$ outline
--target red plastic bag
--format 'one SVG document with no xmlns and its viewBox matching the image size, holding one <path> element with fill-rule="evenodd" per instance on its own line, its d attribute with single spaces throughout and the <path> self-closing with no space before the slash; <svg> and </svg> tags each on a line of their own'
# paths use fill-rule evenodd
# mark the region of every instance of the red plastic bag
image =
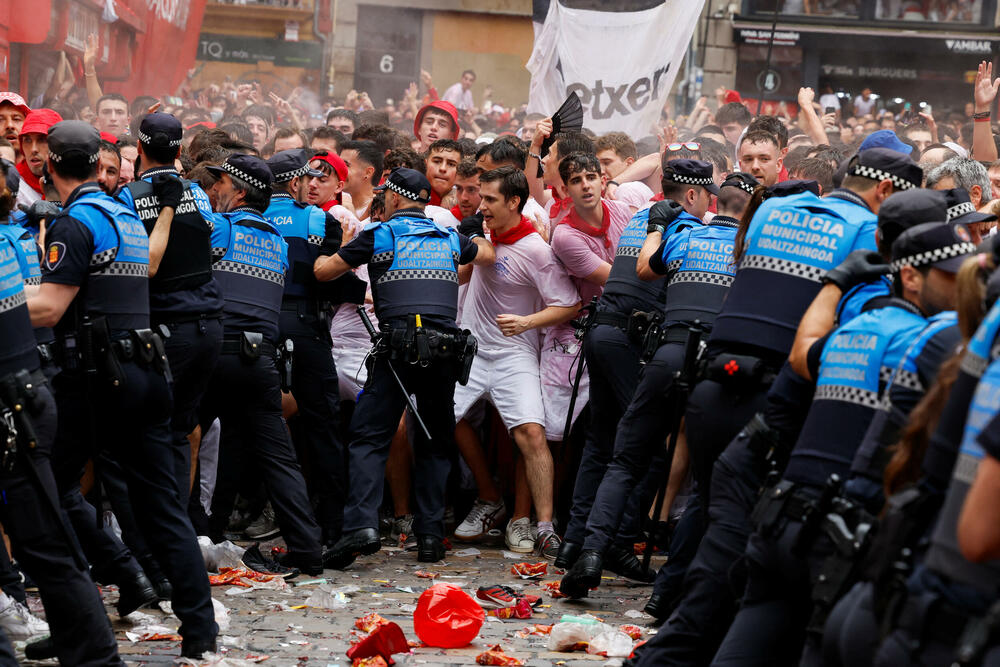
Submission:
<svg viewBox="0 0 1000 667">
<path fill-rule="evenodd" d="M 370 635 L 357 644 L 348 649 L 347 658 L 355 660 L 379 657 L 385 661 L 381 664 L 393 665 L 394 663 L 391 656 L 395 653 L 404 653 L 409 651 L 409 646 L 404 634 L 398 625 L 392 622 L 387 622 L 383 625 L 379 625 L 374 628 Z"/>
<path fill-rule="evenodd" d="M 431 586 L 420 595 L 414 615 L 414 629 L 417 635 L 426 645 L 443 648 L 457 648 L 467 646 L 478 634 L 485 620 L 483 608 L 467 593 L 454 585 L 441 583 Z"/>
</svg>

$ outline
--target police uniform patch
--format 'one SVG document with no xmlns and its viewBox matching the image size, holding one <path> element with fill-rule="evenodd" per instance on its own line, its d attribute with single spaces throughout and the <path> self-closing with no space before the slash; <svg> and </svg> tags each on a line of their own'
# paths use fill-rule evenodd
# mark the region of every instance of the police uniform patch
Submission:
<svg viewBox="0 0 1000 667">
<path fill-rule="evenodd" d="M 967 229 L 963 225 L 959 224 L 954 226 L 955 236 L 962 241 L 967 242 L 971 242 L 971 237 Z"/>
<path fill-rule="evenodd" d="M 53 270 L 56 268 L 66 255 L 66 245 L 61 242 L 51 242 L 48 247 L 45 258 L 47 268 Z"/>
</svg>

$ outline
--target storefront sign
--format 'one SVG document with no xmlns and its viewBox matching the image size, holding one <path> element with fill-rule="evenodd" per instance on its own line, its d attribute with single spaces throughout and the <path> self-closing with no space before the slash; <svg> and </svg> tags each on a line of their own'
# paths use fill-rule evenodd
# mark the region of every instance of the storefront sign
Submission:
<svg viewBox="0 0 1000 667">
<path fill-rule="evenodd" d="M 261 62 L 271 62 L 277 67 L 298 67 L 308 69 L 319 69 L 322 65 L 322 45 L 317 42 L 296 42 L 218 34 L 202 33 L 199 40 L 197 55 L 197 60 L 232 62 L 254 64 Z"/>
<path fill-rule="evenodd" d="M 771 29 L 751 29 L 743 28 L 738 30 L 738 41 L 748 44 L 765 45 L 769 43 L 771 39 Z M 801 37 L 799 32 L 786 30 L 776 30 L 774 33 L 774 46 L 794 46 L 798 45 Z"/>
</svg>

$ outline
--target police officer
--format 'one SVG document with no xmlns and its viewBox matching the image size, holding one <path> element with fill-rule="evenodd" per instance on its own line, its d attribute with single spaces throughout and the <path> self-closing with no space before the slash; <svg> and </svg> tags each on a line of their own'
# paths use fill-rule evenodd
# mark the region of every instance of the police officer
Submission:
<svg viewBox="0 0 1000 667">
<path fill-rule="evenodd" d="M 842 545 L 834 542 L 827 524 L 834 492 L 847 474 L 855 452 L 873 418 L 887 382 L 908 347 L 926 326 L 926 318 L 950 307 L 956 296 L 953 275 L 967 255 L 976 250 L 966 229 L 941 222 L 920 224 L 902 233 L 892 246 L 895 299 L 881 307 L 866 312 L 814 342 L 805 358 L 793 353 L 789 362 L 802 377 L 816 377 L 816 391 L 799 438 L 791 452 L 781 481 L 766 490 L 754 511 L 755 530 L 746 549 L 749 577 L 744 601 L 712 664 L 799 664 L 805 631 L 814 610 L 810 596 L 810 581 L 816 581 L 826 557 Z M 847 522 L 846 531 L 853 535 L 855 527 Z"/>
<path fill-rule="evenodd" d="M 664 238 L 658 221 L 663 207 L 688 212 L 681 204 L 670 200 L 655 205 L 648 228 L 648 233 L 637 267 L 639 278 L 653 279 L 668 275 L 662 324 L 655 329 L 655 342 L 647 338 L 647 343 L 658 346 L 640 372 L 637 386 L 615 436 L 613 459 L 600 483 L 588 520 L 583 553 L 563 579 L 560 590 L 573 598 L 600 584 L 603 555 L 608 548 L 620 549 L 621 545 L 611 546 L 629 497 L 651 463 L 654 453 L 661 449 L 671 427 L 670 411 L 664 409 L 664 398 L 668 396 L 675 372 L 683 368 L 687 331 L 697 320 L 704 331 L 710 331 L 712 320 L 721 306 L 735 270 L 733 262 L 733 244 L 742 214 L 756 185 L 752 175 L 732 174 L 718 189 L 711 184 L 711 167 L 706 172 L 709 182 L 702 187 L 718 195 L 719 213 L 708 225 L 694 225 Z M 678 166 L 684 168 L 684 161 L 673 161 L 673 178 L 697 178 L 689 174 L 677 173 Z M 679 201 L 691 206 L 683 196 Z"/>
<path fill-rule="evenodd" d="M 678 157 L 663 161 L 662 191 L 666 199 L 636 213 L 621 234 L 612 265 L 595 313 L 588 323 L 582 343 L 591 385 L 591 420 L 574 489 L 569 522 L 554 566 L 569 570 L 583 551 L 587 524 L 597 489 L 610 461 L 620 420 L 632 397 L 640 371 L 640 352 L 646 331 L 659 320 L 664 306 L 666 280 L 643 281 L 639 279 L 636 269 L 639 254 L 646 240 L 648 227 L 655 226 L 662 237 L 667 238 L 682 230 L 703 225 L 701 218 L 677 207 L 675 202 L 690 199 L 693 204 L 707 208 L 710 194 L 705 188 L 714 186 L 711 164 L 695 159 L 698 153 L 684 149 L 669 155 Z M 638 564 L 630 550 L 614 546 L 605 556 L 608 569 L 625 572 L 628 565 Z M 629 518 L 621 523 L 624 527 L 638 522 L 641 504 L 636 496 L 629 501 Z M 642 572 L 632 571 L 633 575 L 643 578 Z"/>
<path fill-rule="evenodd" d="M 58 506 L 58 494 L 50 463 L 57 420 L 55 403 L 46 377 L 42 374 L 29 314 L 19 258 L 27 256 L 5 232 L 0 235 L 0 284 L 5 285 L 0 295 L 0 337 L 3 351 L 0 355 L 0 412 L 4 421 L 5 445 L 0 466 L 0 488 L 6 501 L 0 505 L 0 522 L 11 539 L 11 548 L 21 567 L 36 583 L 45 606 L 55 655 L 65 665 L 121 665 L 116 642 L 97 590 L 90 578 L 86 563 Z M 15 201 L 12 191 L 0 180 L 0 221 L 6 221 Z M 0 659 L 6 664 L 17 664 L 10 644 L 5 636 L 0 642 Z"/>
<path fill-rule="evenodd" d="M 480 236 L 471 240 L 428 219 L 423 212 L 432 188 L 424 175 L 412 169 L 396 168 L 381 187 L 385 192 L 385 221 L 366 226 L 358 236 L 316 268 L 316 276 L 321 280 L 333 279 L 362 264 L 367 264 L 380 330 L 366 384 L 351 420 L 350 471 L 350 495 L 344 514 L 344 533 L 328 554 L 327 565 L 344 569 L 360 554 L 371 555 L 381 547 L 377 526 L 388 450 L 406 403 L 406 393 L 415 395 L 421 419 L 430 432 L 430 438 L 419 428 L 415 434 L 416 486 L 415 528 L 419 562 L 435 562 L 444 558 L 444 494 L 454 442 L 454 381 L 466 379 L 474 350 L 456 324 L 459 275 L 458 265 L 493 263 L 495 256 L 492 245 Z M 500 190 L 524 201 L 528 195 L 527 183 L 521 171 L 513 171 Z"/>
<path fill-rule="evenodd" d="M 288 261 L 288 246 L 277 231 L 262 215 L 270 203 L 272 175 L 265 162 L 251 155 L 232 155 L 220 166 L 208 167 L 219 179 L 212 188 L 217 211 L 226 214 L 217 219 L 212 235 L 212 255 L 220 259 L 212 267 L 224 297 L 222 352 L 203 402 L 202 423 L 208 423 L 218 416 L 222 423 L 217 481 L 212 503 L 211 529 L 214 536 L 221 536 L 229 520 L 240 475 L 239 466 L 252 466 L 263 479 L 289 550 L 283 564 L 309 574 L 318 574 L 323 570 L 320 530 L 311 511 L 302 474 L 281 414 L 280 381 L 275 361 L 278 321 Z"/>
<path fill-rule="evenodd" d="M 182 503 L 176 480 L 169 420 L 171 405 L 165 350 L 159 337 L 149 329 L 148 240 L 140 220 L 120 203 L 103 194 L 94 179 L 100 138 L 94 127 L 79 121 L 64 121 L 50 129 L 48 169 L 65 207 L 47 228 L 41 286 L 28 302 L 33 325 L 54 326 L 61 372 L 53 379 L 60 416 L 55 453 L 64 506 L 75 511 L 80 507 L 79 482 L 86 459 L 95 454 L 95 443 L 87 424 L 101 424 L 101 443 L 123 468 L 137 523 L 151 547 L 163 556 L 162 563 L 173 589 L 172 608 L 181 621 L 182 655 L 197 658 L 207 651 L 215 651 L 217 631 L 204 562 Z"/>
<path fill-rule="evenodd" d="M 197 410 L 218 357 L 222 338 L 222 294 L 212 274 L 210 237 L 215 218 L 207 196 L 197 183 L 181 179 L 174 165 L 179 155 L 183 128 L 173 115 L 153 112 L 142 119 L 138 133 L 138 149 L 144 171 L 118 193 L 118 199 L 137 214 L 150 238 L 150 319 L 154 327 L 169 329 L 165 344 L 172 374 L 173 410 L 171 422 L 175 452 L 175 472 L 182 499 L 186 503 L 191 485 L 192 451 L 188 438 L 198 424 Z M 123 481 L 112 462 L 101 463 L 101 476 L 121 527 L 123 536 L 149 576 L 162 599 L 169 599 L 169 585 L 141 536 L 123 493 Z"/>
<path fill-rule="evenodd" d="M 336 252 L 340 247 L 342 232 L 339 222 L 320 208 L 305 203 L 308 178 L 323 176 L 322 172 L 309 168 L 310 152 L 304 149 L 292 149 L 277 153 L 266 162 L 274 177 L 273 193 L 264 217 L 273 224 L 288 244 L 289 271 L 286 277 L 279 324 L 279 341 L 292 341 L 291 392 L 298 407 L 298 415 L 290 425 L 296 445 L 310 457 L 318 474 L 311 475 L 313 492 L 318 498 L 317 517 L 322 529 L 322 544 L 331 544 L 339 538 L 346 485 L 346 462 L 339 434 L 339 397 L 338 376 L 331 350 L 331 342 L 327 313 L 329 300 L 340 300 L 329 292 L 330 283 L 319 283 L 313 273 L 317 261 Z"/>
</svg>

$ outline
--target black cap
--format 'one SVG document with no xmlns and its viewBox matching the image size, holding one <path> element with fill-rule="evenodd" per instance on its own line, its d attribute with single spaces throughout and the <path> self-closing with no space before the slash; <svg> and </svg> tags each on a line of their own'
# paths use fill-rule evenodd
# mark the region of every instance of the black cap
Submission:
<svg viewBox="0 0 1000 667">
<path fill-rule="evenodd" d="M 403 167 L 399 167 L 393 170 L 386 178 L 385 182 L 373 190 L 378 191 L 391 190 L 408 199 L 422 203 L 430 202 L 431 187 L 425 175 L 415 170 Z"/>
<path fill-rule="evenodd" d="M 796 179 L 779 182 L 772 186 L 768 186 L 766 190 L 765 199 L 773 197 L 784 197 L 810 192 L 817 196 L 820 196 L 820 188 L 818 182 L 814 180 Z"/>
<path fill-rule="evenodd" d="M 916 268 L 929 265 L 950 273 L 956 273 L 966 258 L 976 252 L 976 246 L 972 242 L 968 231 L 962 225 L 952 225 L 942 222 L 931 222 L 917 225 L 904 231 L 892 245 L 892 272 L 898 272 L 905 264 Z"/>
<path fill-rule="evenodd" d="M 218 166 L 207 166 L 208 171 L 218 174 L 227 173 L 240 179 L 261 191 L 269 189 L 273 182 L 273 177 L 266 163 L 258 157 L 244 154 L 233 154 L 227 158 L 223 164 Z"/>
<path fill-rule="evenodd" d="M 715 184 L 713 178 L 713 167 L 711 163 L 705 161 L 692 159 L 675 159 L 667 162 L 663 175 L 664 180 L 682 184 L 702 186 L 712 194 L 718 195 L 720 189 Z"/>
<path fill-rule="evenodd" d="M 153 147 L 179 147 L 182 142 L 183 128 L 180 121 L 171 114 L 159 112 L 155 112 L 146 115 L 142 120 L 139 126 L 137 137 L 142 144 Z"/>
<path fill-rule="evenodd" d="M 265 162 L 273 175 L 275 183 L 287 182 L 297 177 L 305 175 L 313 177 L 319 177 L 323 175 L 321 171 L 309 168 L 309 163 L 312 157 L 312 152 L 303 148 L 296 148 L 277 152 Z"/>
<path fill-rule="evenodd" d="M 964 188 L 955 188 L 942 191 L 947 201 L 947 216 L 946 221 L 953 224 L 968 224 L 994 221 L 998 218 L 994 215 L 977 211 L 969 196 L 968 191 Z"/>
<path fill-rule="evenodd" d="M 733 172 L 723 181 L 719 188 L 728 187 L 737 187 L 752 195 L 759 183 L 751 174 L 745 172 Z"/>
<path fill-rule="evenodd" d="M 931 222 L 945 222 L 947 218 L 947 202 L 943 192 L 923 189 L 911 189 L 891 194 L 881 205 L 878 214 L 878 233 L 883 243 L 892 244 L 903 231 L 920 224 Z"/>
<path fill-rule="evenodd" d="M 906 190 L 912 188 L 918 188 L 922 185 L 923 171 L 909 156 L 894 150 L 883 148 L 872 148 L 860 152 L 850 159 L 846 174 L 866 178 L 877 181 L 890 180 L 897 190 Z"/>
<path fill-rule="evenodd" d="M 89 123 L 77 120 L 68 120 L 55 123 L 48 131 L 48 144 L 49 156 L 56 164 L 66 158 L 84 159 L 90 163 L 97 162 L 99 158 L 98 154 L 101 140 L 99 132 Z"/>
</svg>

